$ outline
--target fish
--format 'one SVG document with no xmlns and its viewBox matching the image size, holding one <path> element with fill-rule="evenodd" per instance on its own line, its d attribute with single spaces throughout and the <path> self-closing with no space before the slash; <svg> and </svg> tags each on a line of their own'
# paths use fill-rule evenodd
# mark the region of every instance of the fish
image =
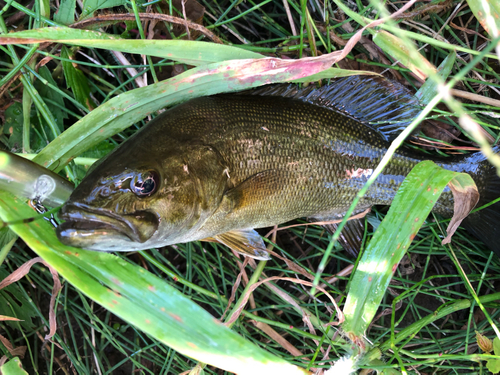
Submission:
<svg viewBox="0 0 500 375">
<path fill-rule="evenodd" d="M 412 93 L 403 86 L 382 77 L 350 76 L 320 88 L 313 86 L 300 88 L 295 85 L 272 86 L 246 93 L 195 98 L 163 112 L 91 168 L 59 212 L 62 223 L 57 229 L 57 235 L 62 244 L 98 251 L 130 251 L 147 249 L 200 240 L 215 240 L 242 254 L 258 259 L 270 259 L 261 237 L 255 229 L 269 227 L 303 217 L 320 221 L 342 218 L 357 194 L 372 174 L 392 141 L 423 109 Z M 482 203 L 500 197 L 500 182 L 495 169 L 480 152 L 453 158 L 433 156 L 402 147 L 398 149 L 391 160 L 358 204 L 355 214 L 375 205 L 390 205 L 399 187 L 410 170 L 422 160 L 432 160 L 448 170 L 469 173 L 477 184 Z M 462 224 L 499 255 L 500 249 L 493 233 L 499 222 L 500 205 L 496 203 L 469 216 Z M 433 210 L 446 217 L 453 216 L 453 196 L 449 189 L 444 191 Z"/>
</svg>

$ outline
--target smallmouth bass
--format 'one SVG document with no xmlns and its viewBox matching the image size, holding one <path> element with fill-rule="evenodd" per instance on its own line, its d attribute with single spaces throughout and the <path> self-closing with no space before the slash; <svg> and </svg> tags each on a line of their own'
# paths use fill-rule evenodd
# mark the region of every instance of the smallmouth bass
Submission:
<svg viewBox="0 0 500 375">
<path fill-rule="evenodd" d="M 404 88 L 383 78 L 348 77 L 322 89 L 271 88 L 258 91 L 252 95 L 221 95 L 194 99 L 162 113 L 93 167 L 58 214 L 65 222 L 56 230 L 60 241 L 67 245 L 102 251 L 131 251 L 212 238 L 239 252 L 260 259 L 269 259 L 264 244 L 254 229 L 271 226 L 302 217 L 323 221 L 342 217 L 389 147 L 388 139 L 412 120 L 420 110 L 412 95 Z M 469 173 L 478 186 L 481 196 L 489 201 L 500 196 L 500 181 L 495 170 L 480 153 L 456 158 L 433 158 L 401 147 L 358 205 L 357 210 L 361 211 L 374 205 L 389 205 L 405 177 L 419 161 L 430 159 L 449 170 Z M 489 229 L 496 224 L 500 205 L 496 204 L 475 214 L 475 219 L 463 221 L 473 233 L 486 241 L 493 250 L 500 251 Z M 451 218 L 453 211 L 452 193 L 444 191 L 433 210 Z M 372 124 L 381 120 L 395 120 L 396 124 Z"/>
</svg>

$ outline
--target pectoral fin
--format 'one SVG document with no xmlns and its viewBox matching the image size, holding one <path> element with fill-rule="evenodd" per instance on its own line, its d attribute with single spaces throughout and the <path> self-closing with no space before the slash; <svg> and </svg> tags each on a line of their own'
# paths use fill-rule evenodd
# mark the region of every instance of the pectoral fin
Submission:
<svg viewBox="0 0 500 375">
<path fill-rule="evenodd" d="M 213 236 L 216 240 L 222 243 L 240 254 L 261 260 L 267 260 L 271 259 L 260 235 L 255 230 L 249 229 L 251 230 L 235 230 Z"/>
<path fill-rule="evenodd" d="M 276 186 L 281 186 L 290 172 L 279 170 L 270 169 L 258 173 L 250 177 L 229 191 L 225 195 L 226 205 L 231 210 L 225 209 L 229 212 L 233 210 L 240 210 L 255 206 L 256 202 L 260 202 L 264 199 L 269 200 L 272 195 L 279 192 Z"/>
</svg>

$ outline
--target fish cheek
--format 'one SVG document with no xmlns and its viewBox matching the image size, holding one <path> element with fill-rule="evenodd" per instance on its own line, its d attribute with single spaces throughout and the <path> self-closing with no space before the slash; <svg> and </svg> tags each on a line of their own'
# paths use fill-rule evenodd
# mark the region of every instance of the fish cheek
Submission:
<svg viewBox="0 0 500 375">
<path fill-rule="evenodd" d="M 178 231 L 190 229 L 197 223 L 200 218 L 199 208 L 199 204 L 196 203 L 196 198 L 191 189 L 187 189 L 187 191 L 183 194 L 179 191 L 167 194 L 158 200 L 158 204 L 155 209 L 159 214 L 164 223 L 162 224 L 171 231 Z"/>
</svg>

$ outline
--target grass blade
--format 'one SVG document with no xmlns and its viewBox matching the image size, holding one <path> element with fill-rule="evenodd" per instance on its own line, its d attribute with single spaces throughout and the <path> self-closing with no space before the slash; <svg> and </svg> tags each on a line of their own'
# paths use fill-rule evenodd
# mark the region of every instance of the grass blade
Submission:
<svg viewBox="0 0 500 375">
<path fill-rule="evenodd" d="M 123 39 L 117 36 L 89 30 L 83 30 L 60 27 L 49 27 L 33 30 L 28 30 L 0 36 L 0 44 L 22 44 L 46 42 L 54 42 L 91 48 L 99 48 L 124 52 L 154 56 L 166 58 L 191 65 L 199 65 L 221 61 L 239 59 L 262 58 L 262 55 L 236 47 L 225 45 L 203 42 L 183 40 L 137 40 Z"/>
<path fill-rule="evenodd" d="M 426 81 L 418 91 L 415 95 L 423 104 L 428 104 L 433 97 L 437 95 L 438 89 L 438 85 L 436 81 L 431 79 L 427 79 Z M 451 71 L 456 60 L 456 54 L 453 50 L 440 65 L 438 69 L 438 75 L 445 81 L 448 77 Z"/>
<path fill-rule="evenodd" d="M 398 37 L 386 31 L 381 30 L 373 36 L 373 40 L 382 50 L 392 56 L 402 64 L 410 69 L 416 76 L 422 80 L 427 79 L 427 71 L 436 71 L 436 69 L 425 57 L 418 53 L 412 55 L 407 45 Z M 422 69 L 422 67 L 426 67 L 426 69 Z"/>
<path fill-rule="evenodd" d="M 345 320 L 343 328 L 354 342 L 359 343 L 360 347 L 364 346 L 362 337 L 374 317 L 397 266 L 447 184 L 455 178 L 460 176 L 462 186 L 465 182 L 469 186 L 476 186 L 469 175 L 446 170 L 429 161 L 423 161 L 413 168 L 400 187 L 387 215 L 380 225 L 366 250 L 363 254 L 351 282 L 348 296 L 344 308 Z M 394 228 L 399 228 L 395 236 Z"/>
</svg>

